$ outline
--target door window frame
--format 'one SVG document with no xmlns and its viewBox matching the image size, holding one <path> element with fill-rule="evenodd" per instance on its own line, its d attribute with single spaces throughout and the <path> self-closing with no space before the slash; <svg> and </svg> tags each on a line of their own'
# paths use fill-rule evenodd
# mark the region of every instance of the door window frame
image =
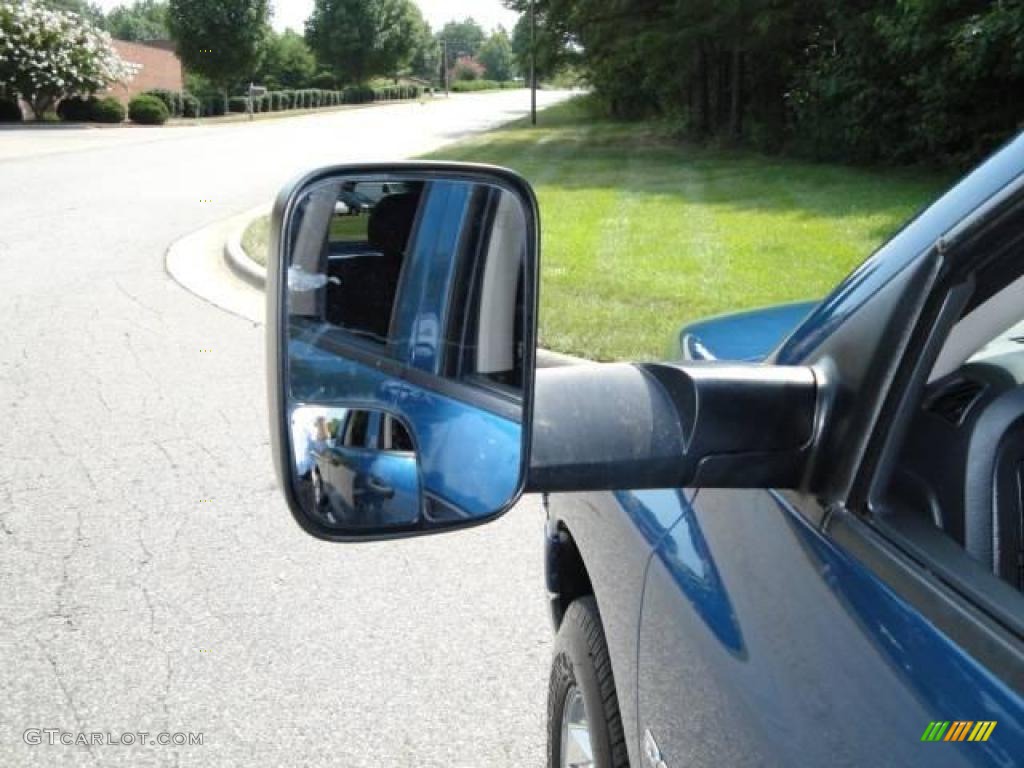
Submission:
<svg viewBox="0 0 1024 768">
<path fill-rule="evenodd" d="M 1019 222 L 1024 220 L 1024 184 L 1019 183 L 1000 200 L 1006 210 L 985 207 L 954 228 L 946 245 L 937 251 L 943 261 L 914 326 L 872 427 L 868 430 L 866 448 L 854 470 L 853 481 L 844 503 L 830 506 L 821 521 L 821 531 L 871 570 L 882 582 L 1007 685 L 1024 695 L 1024 596 L 974 562 L 956 542 L 949 541 L 943 532 L 895 524 L 885 516 L 886 506 L 881 493 L 887 485 L 913 413 L 922 398 L 932 368 L 949 335 L 964 312 L 986 297 L 979 297 L 979 284 L 991 293 L 993 284 L 982 277 L 983 271 L 996 270 L 1020 251 L 1008 246 L 996 253 L 984 250 L 995 246 L 989 229 L 1008 227 L 1010 214 Z"/>
</svg>

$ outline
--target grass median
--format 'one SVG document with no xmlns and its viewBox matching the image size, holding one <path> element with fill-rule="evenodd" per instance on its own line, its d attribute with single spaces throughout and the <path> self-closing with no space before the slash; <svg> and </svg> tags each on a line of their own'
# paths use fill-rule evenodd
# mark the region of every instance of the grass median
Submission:
<svg viewBox="0 0 1024 768">
<path fill-rule="evenodd" d="M 540 334 L 543 347 L 599 360 L 663 359 L 681 325 L 707 316 L 761 306 L 822 297 L 907 218 L 943 190 L 950 176 L 917 169 L 864 169 L 802 162 L 741 151 L 685 146 L 666 136 L 658 125 L 595 120 L 581 99 L 542 112 L 537 129 L 523 121 L 450 146 L 428 157 L 491 163 L 516 169 L 535 187 L 541 208 L 543 238 Z M 265 242 L 266 223 L 253 224 Z"/>
</svg>

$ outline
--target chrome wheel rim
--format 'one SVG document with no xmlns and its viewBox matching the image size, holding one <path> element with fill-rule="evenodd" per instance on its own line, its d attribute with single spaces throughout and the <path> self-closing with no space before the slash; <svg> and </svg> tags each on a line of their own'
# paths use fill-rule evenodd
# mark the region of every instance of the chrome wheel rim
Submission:
<svg viewBox="0 0 1024 768">
<path fill-rule="evenodd" d="M 591 768 L 594 764 L 589 725 L 585 705 L 581 691 L 574 684 L 567 692 L 563 706 L 561 729 L 561 768 Z"/>
</svg>

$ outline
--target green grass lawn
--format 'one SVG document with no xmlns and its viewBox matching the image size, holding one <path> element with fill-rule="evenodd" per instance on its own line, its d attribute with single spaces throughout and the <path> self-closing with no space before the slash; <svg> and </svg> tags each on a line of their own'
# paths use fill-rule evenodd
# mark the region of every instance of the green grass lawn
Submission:
<svg viewBox="0 0 1024 768">
<path fill-rule="evenodd" d="M 444 149 L 430 157 L 491 163 L 516 169 L 535 187 L 542 218 L 541 344 L 546 348 L 600 360 L 663 359 L 681 326 L 696 319 L 747 308 L 822 297 L 908 217 L 940 193 L 951 178 L 932 172 L 904 169 L 870 170 L 802 162 L 744 152 L 687 147 L 665 137 L 657 126 L 594 120 L 579 100 L 543 112 L 535 129 L 525 121 Z"/>
<path fill-rule="evenodd" d="M 600 360 L 664 358 L 682 325 L 712 315 L 779 303 L 820 298 L 914 212 L 936 196 L 951 179 L 938 173 L 908 169 L 862 169 L 802 162 L 732 150 L 715 150 L 682 145 L 665 137 L 657 126 L 594 120 L 579 100 L 542 112 L 537 129 L 524 121 L 445 148 L 430 157 L 491 163 L 516 169 L 535 187 L 540 202 L 543 237 L 540 337 L 545 348 Z M 257 222 L 245 237 L 266 241 L 266 222 Z"/>
<path fill-rule="evenodd" d="M 241 242 L 243 249 L 249 257 L 261 265 L 266 267 L 269 245 L 269 239 L 270 219 L 269 215 L 264 215 L 253 220 L 244 231 Z"/>
</svg>

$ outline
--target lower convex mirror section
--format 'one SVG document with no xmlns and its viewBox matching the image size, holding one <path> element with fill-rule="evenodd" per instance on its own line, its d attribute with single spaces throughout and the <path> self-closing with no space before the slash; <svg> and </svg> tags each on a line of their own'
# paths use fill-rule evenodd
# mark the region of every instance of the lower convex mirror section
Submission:
<svg viewBox="0 0 1024 768">
<path fill-rule="evenodd" d="M 295 453 L 295 474 L 301 503 L 318 522 L 333 529 L 374 529 L 414 525 L 420 520 L 422 503 L 417 456 L 409 430 L 398 417 L 378 410 L 311 407 L 297 407 L 292 415 L 293 446 Z"/>
<path fill-rule="evenodd" d="M 444 163 L 328 168 L 295 183 L 281 194 L 273 214 L 271 262 L 268 266 L 268 374 L 275 464 L 292 513 L 307 532 L 325 539 L 346 541 L 406 536 L 480 523 L 503 513 L 517 500 L 525 485 L 536 344 L 538 233 L 536 203 L 528 186 L 517 175 L 498 169 Z"/>
</svg>

